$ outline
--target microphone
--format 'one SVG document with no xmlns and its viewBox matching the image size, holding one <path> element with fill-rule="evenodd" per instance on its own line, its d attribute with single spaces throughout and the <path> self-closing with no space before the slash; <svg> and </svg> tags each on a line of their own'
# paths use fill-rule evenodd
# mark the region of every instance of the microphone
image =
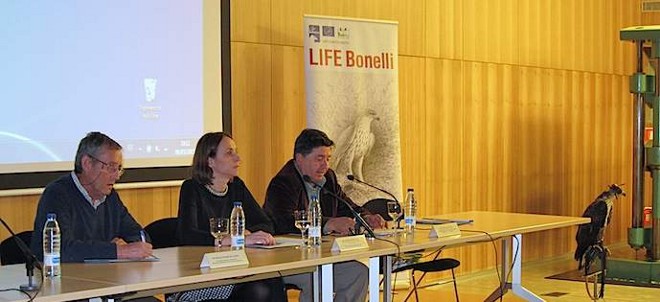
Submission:
<svg viewBox="0 0 660 302">
<path fill-rule="evenodd" d="M 377 238 L 372 228 L 368 224 L 353 208 L 347 201 L 336 194 L 314 182 L 308 175 L 303 175 L 303 180 L 316 188 L 318 188 L 334 197 L 345 204 L 349 209 L 356 220 L 357 224 L 361 224 L 365 229 L 371 238 Z"/>
<path fill-rule="evenodd" d="M 18 247 L 23 253 L 26 259 L 26 267 L 28 280 L 28 284 L 22 285 L 20 287 L 21 290 L 29 291 L 33 291 L 38 289 L 37 285 L 33 282 L 34 272 L 34 267 L 42 271 L 42 264 L 37 258 L 28 246 L 18 237 L 16 235 L 6 222 L 0 217 L 0 221 L 9 232 L 15 240 Z"/>
<path fill-rule="evenodd" d="M 355 181 L 362 184 L 366 185 L 370 187 L 386 194 L 393 198 L 396 202 L 400 204 L 399 200 L 392 194 L 389 192 L 381 188 L 375 186 L 371 184 L 357 178 L 353 175 L 349 174 L 348 176 L 347 174 L 347 179 L 351 181 Z"/>
<path fill-rule="evenodd" d="M 348 176 L 347 174 L 347 179 L 351 181 L 355 181 L 362 184 L 366 185 L 370 187 L 386 194 L 393 198 L 393 200 L 397 202 L 398 205 L 400 210 L 403 211 L 403 209 L 400 202 L 399 201 L 394 195 L 387 191 L 383 189 L 366 182 L 361 180 L 357 178 L 353 175 L 349 174 Z M 397 222 L 399 222 L 403 217 L 403 215 L 399 215 Z"/>
</svg>

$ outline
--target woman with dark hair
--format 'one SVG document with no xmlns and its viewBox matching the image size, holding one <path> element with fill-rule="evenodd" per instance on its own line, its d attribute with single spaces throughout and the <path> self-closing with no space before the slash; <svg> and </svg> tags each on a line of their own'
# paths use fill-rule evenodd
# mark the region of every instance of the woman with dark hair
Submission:
<svg viewBox="0 0 660 302">
<path fill-rule="evenodd" d="M 242 201 L 246 220 L 245 245 L 252 245 L 256 244 L 269 245 L 275 244 L 275 240 L 271 235 L 274 231 L 272 224 L 244 183 L 237 175 L 240 164 L 240 158 L 236 151 L 236 145 L 230 135 L 220 132 L 212 132 L 202 136 L 196 146 L 192 166 L 192 178 L 184 181 L 180 192 L 178 214 L 177 238 L 182 245 L 214 245 L 214 237 L 210 234 L 209 217 L 229 218 L 235 201 Z M 281 278 L 274 278 L 265 280 L 242 283 L 195 291 L 185 292 L 174 296 L 181 300 L 212 300 L 225 299 L 231 301 L 286 301 L 285 288 Z M 230 245 L 231 238 L 224 238 L 221 245 Z M 203 295 L 199 292 L 214 292 L 213 296 Z"/>
</svg>

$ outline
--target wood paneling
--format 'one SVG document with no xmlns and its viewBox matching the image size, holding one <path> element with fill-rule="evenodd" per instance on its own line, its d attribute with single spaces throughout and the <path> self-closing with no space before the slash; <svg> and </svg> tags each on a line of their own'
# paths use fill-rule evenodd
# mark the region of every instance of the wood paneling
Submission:
<svg viewBox="0 0 660 302">
<path fill-rule="evenodd" d="M 4 197 L 0 197 L 0 216 L 12 229 L 16 233 L 20 233 L 20 232 L 33 229 L 33 225 L 37 202 L 38 202 L 39 196 L 35 195 L 25 195 L 27 196 Z M 0 241 L 8 238 L 10 234 L 4 227 L 0 227 Z"/>
<path fill-rule="evenodd" d="M 414 187 L 420 198 L 420 216 L 477 209 L 568 215 L 578 215 L 611 182 L 631 184 L 631 151 L 632 99 L 628 91 L 628 77 L 633 71 L 635 56 L 632 43 L 619 41 L 619 29 L 633 25 L 660 23 L 660 14 L 641 14 L 638 0 L 536 1 L 512 0 L 437 0 L 415 1 L 374 0 L 359 1 L 345 0 L 259 0 L 255 1 L 232 1 L 232 30 L 233 132 L 243 161 L 240 174 L 260 203 L 270 178 L 291 155 L 294 139 L 306 123 L 302 47 L 302 15 L 309 14 L 399 21 L 399 107 L 401 135 L 403 185 Z M 179 188 L 123 190 L 122 197 L 141 223 L 176 214 Z M 573 250 L 575 227 L 525 236 L 525 260 L 568 254 Z M 37 196 L 0 198 L 1 215 L 19 231 L 31 228 Z M 495 266 L 492 244 L 477 245 L 444 252 L 462 260 L 461 272 Z M 625 241 L 630 218 L 629 195 L 616 203 L 613 223 L 606 235 L 607 242 Z"/>
<path fill-rule="evenodd" d="M 271 43 L 271 0 L 251 0 L 249 1 L 230 1 L 230 8 L 231 40 L 236 41 L 258 43 Z M 232 51 L 232 57 L 237 53 Z M 277 0 L 273 2 L 279 2 Z"/>
<path fill-rule="evenodd" d="M 272 80 L 273 84 L 272 91 L 272 106 L 271 117 L 272 121 L 270 126 L 272 138 L 271 143 L 272 152 L 271 161 L 272 165 L 270 171 L 263 171 L 268 175 L 275 175 L 284 163 L 293 157 L 293 147 L 296 135 L 305 128 L 306 124 L 305 113 L 306 115 L 305 102 L 305 92 L 303 72 L 302 47 L 278 46 L 273 46 L 272 59 Z"/>
<path fill-rule="evenodd" d="M 240 171 L 241 176 L 259 203 L 262 204 L 272 165 L 271 160 L 271 116 L 272 108 L 271 104 L 272 98 L 271 92 L 272 86 L 271 80 L 272 64 L 272 46 L 268 44 L 254 43 L 232 42 L 232 133 L 242 160 Z"/>
</svg>

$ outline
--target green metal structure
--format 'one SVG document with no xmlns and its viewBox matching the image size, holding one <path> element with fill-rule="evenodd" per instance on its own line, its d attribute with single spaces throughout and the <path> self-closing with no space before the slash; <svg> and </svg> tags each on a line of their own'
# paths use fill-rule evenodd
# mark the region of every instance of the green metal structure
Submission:
<svg viewBox="0 0 660 302">
<path fill-rule="evenodd" d="M 635 42 L 637 58 L 636 72 L 630 76 L 630 91 L 634 96 L 633 175 L 633 187 L 632 222 L 628 232 L 628 244 L 636 251 L 644 248 L 646 252 L 645 256 L 638 260 L 635 256 L 608 259 L 607 268 L 607 279 L 636 283 L 660 283 L 660 226 L 660 216 L 657 212 L 660 207 L 660 88 L 660 77 L 656 76 L 660 70 L 660 26 L 637 26 L 620 29 L 620 40 Z M 651 216 L 652 228 L 644 228 L 643 220 L 644 202 L 644 170 L 650 171 L 652 178 L 652 202 L 653 212 Z M 653 125 L 652 145 L 645 147 L 644 142 L 645 117 L 644 110 L 646 105 L 652 109 Z M 645 56 L 650 64 L 652 71 L 645 73 L 644 68 L 644 60 Z M 628 255 L 638 255 L 634 252 Z"/>
</svg>

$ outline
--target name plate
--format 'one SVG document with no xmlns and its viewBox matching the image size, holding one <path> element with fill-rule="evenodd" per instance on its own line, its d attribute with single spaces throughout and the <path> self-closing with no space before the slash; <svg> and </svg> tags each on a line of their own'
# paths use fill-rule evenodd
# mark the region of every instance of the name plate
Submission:
<svg viewBox="0 0 660 302">
<path fill-rule="evenodd" d="M 437 224 L 432 225 L 432 228 L 429 234 L 429 237 L 436 238 L 455 236 L 460 236 L 461 234 L 459 227 L 458 229 L 458 224 L 454 222 L 451 223 Z"/>
<path fill-rule="evenodd" d="M 218 268 L 244 265 L 245 266 L 250 265 L 246 254 L 244 250 L 232 250 L 230 251 L 216 252 L 208 253 L 204 254 L 202 261 L 199 268 Z"/>
<path fill-rule="evenodd" d="M 348 251 L 362 249 L 368 249 L 369 247 L 365 235 L 355 235 L 357 236 L 339 237 L 335 238 L 332 246 L 331 251 L 337 251 L 341 252 L 344 251 Z"/>
</svg>

